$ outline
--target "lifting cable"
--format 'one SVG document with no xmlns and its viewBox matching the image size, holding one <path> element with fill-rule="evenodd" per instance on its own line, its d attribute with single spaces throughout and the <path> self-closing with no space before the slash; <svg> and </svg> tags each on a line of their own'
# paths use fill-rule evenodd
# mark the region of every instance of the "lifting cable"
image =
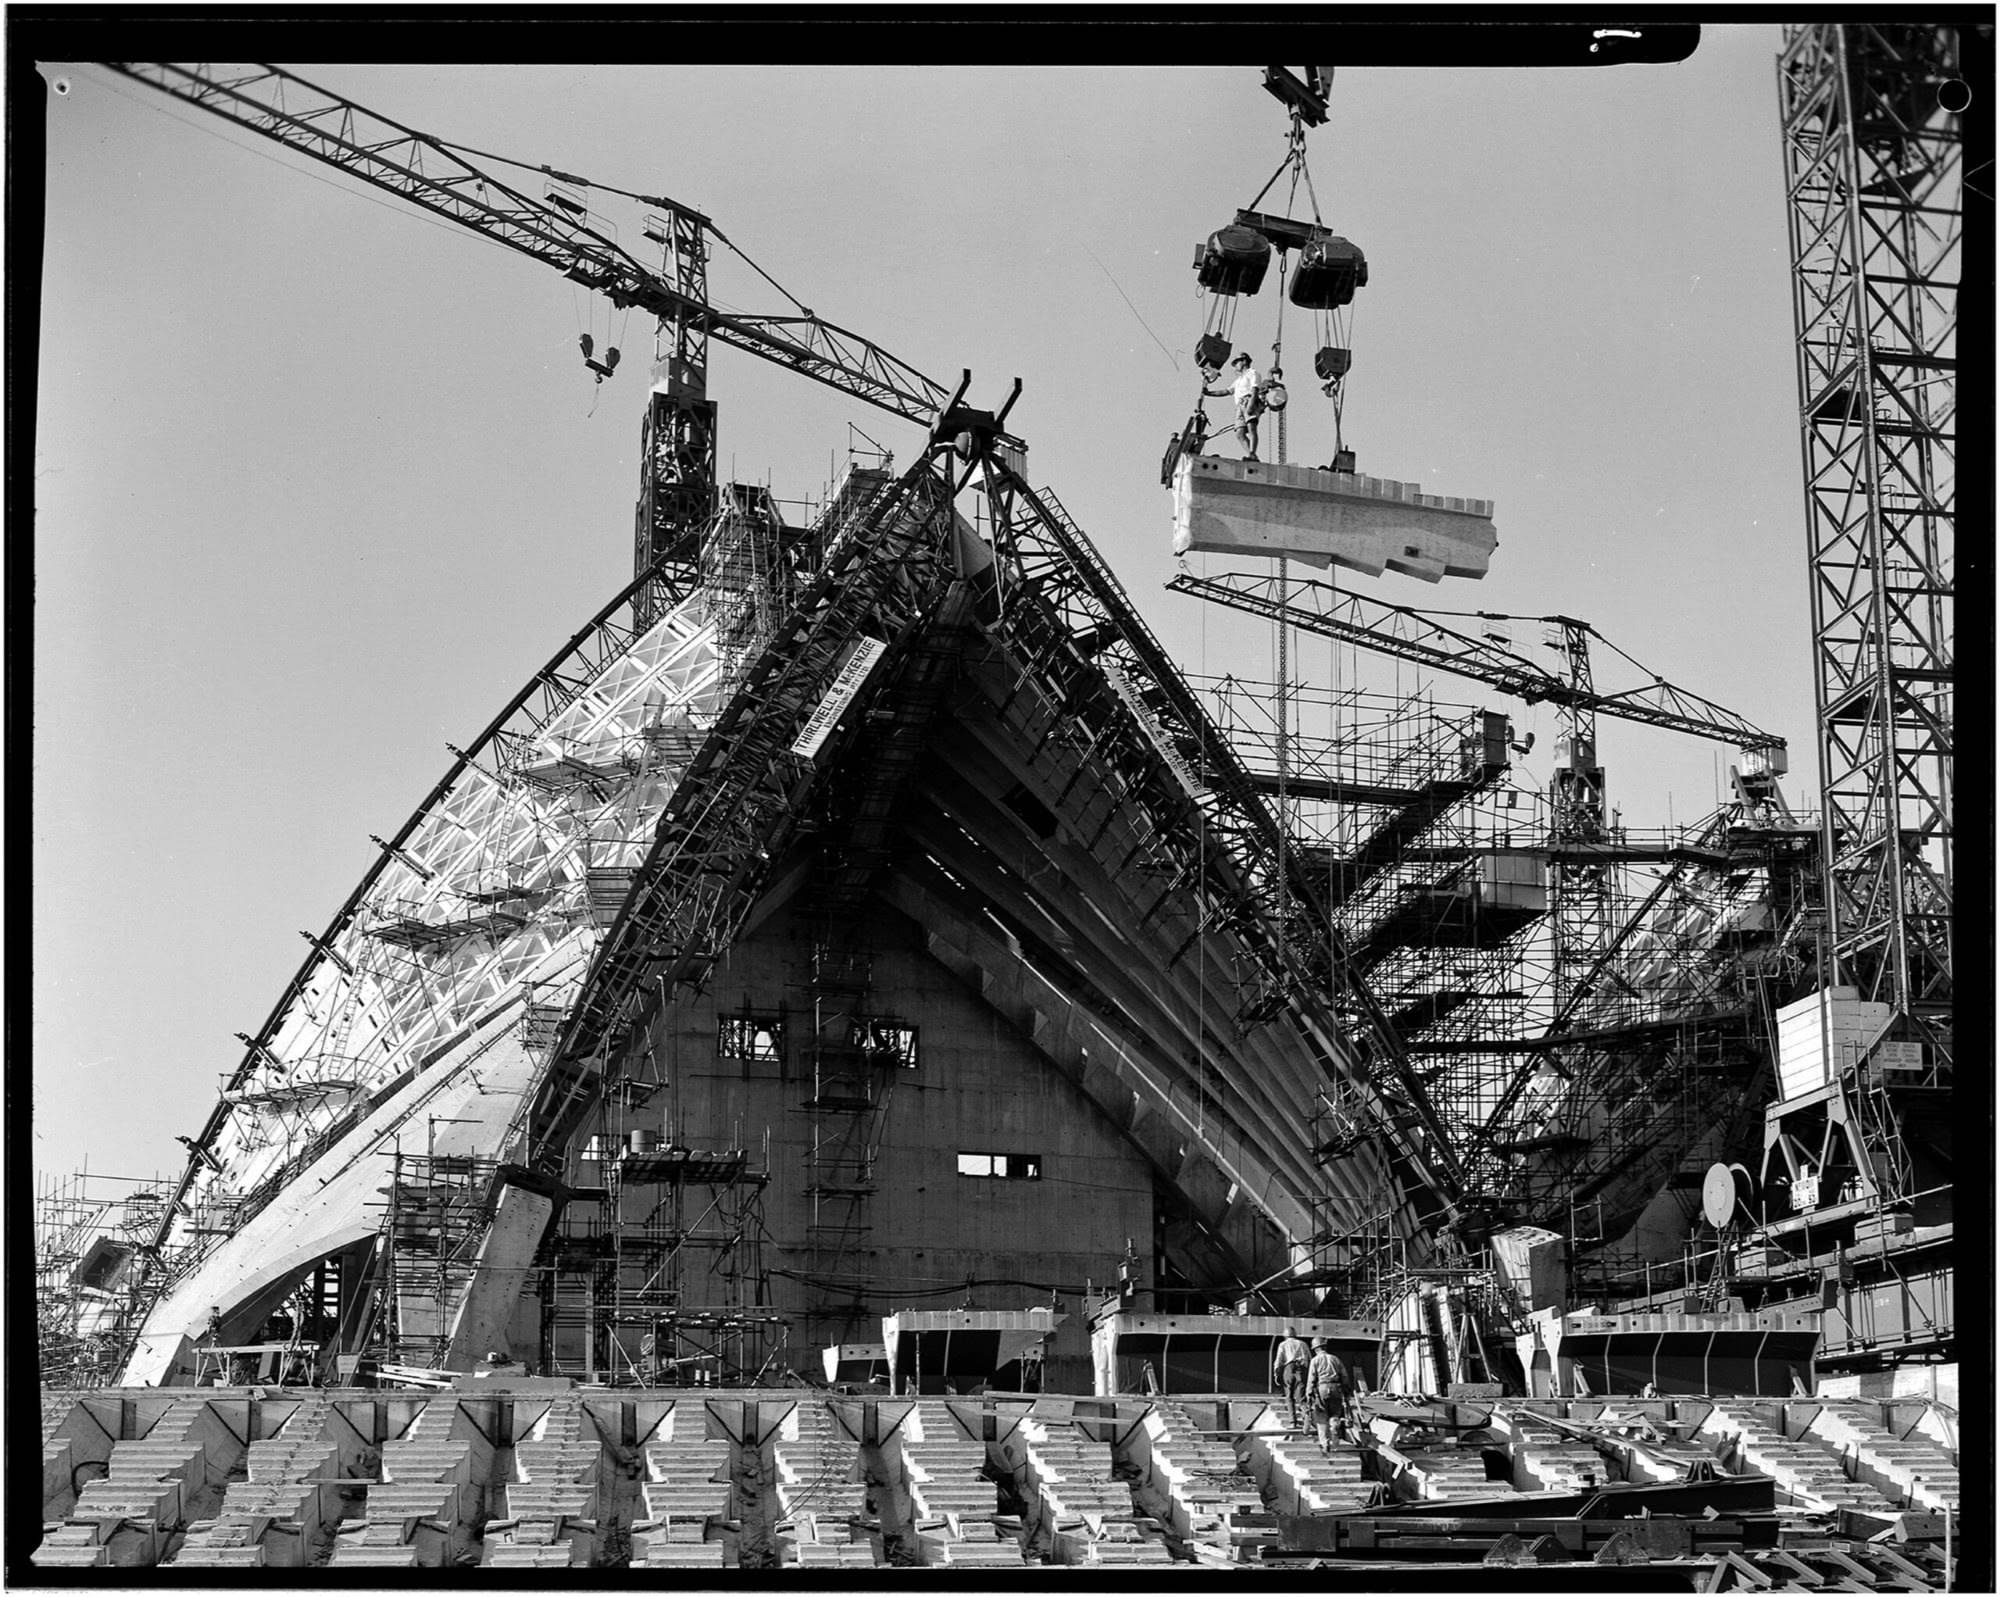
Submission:
<svg viewBox="0 0 2000 1597">
<path fill-rule="evenodd" d="M 563 171 L 542 163 L 531 163 L 427 135 L 416 135 L 448 154 L 475 156 L 539 173 L 557 181 L 630 199 L 642 204 L 677 212 L 690 212 L 691 208 L 663 196 L 639 193 Z M 722 232 L 711 218 L 700 216 L 702 230 L 729 249 L 805 316 L 816 319 L 816 313 L 787 290 Z M 628 259 L 633 258 L 612 240 L 604 239 L 606 243 Z M 583 227 L 582 231 L 603 239 L 594 229 Z"/>
</svg>

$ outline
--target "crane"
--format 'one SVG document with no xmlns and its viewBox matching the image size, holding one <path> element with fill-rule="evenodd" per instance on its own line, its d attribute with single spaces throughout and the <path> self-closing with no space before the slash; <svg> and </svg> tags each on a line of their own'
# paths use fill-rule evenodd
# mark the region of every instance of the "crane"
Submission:
<svg viewBox="0 0 2000 1597">
<path fill-rule="evenodd" d="M 533 168 L 558 184 L 619 194 L 665 213 L 674 230 L 666 239 L 650 224 L 646 235 L 667 250 L 667 271 L 649 268 L 591 225 L 587 207 L 558 190 L 539 200 L 472 164 L 455 145 L 404 126 L 274 66 L 108 62 L 107 67 L 337 167 L 478 233 L 555 267 L 570 279 L 606 295 L 615 306 L 644 309 L 666 322 L 684 318 L 693 338 L 719 340 L 927 427 L 939 417 L 949 390 L 872 342 L 797 305 L 797 314 L 757 315 L 719 311 L 704 294 L 707 239 L 729 243 L 713 219 L 668 197 L 612 189 L 545 165 Z M 686 357 L 705 370 L 701 353 Z"/>
<path fill-rule="evenodd" d="M 635 577 L 666 561 L 669 575 L 690 575 L 715 490 L 715 410 L 707 395 L 708 352 L 712 340 L 744 351 L 930 429 L 942 419 L 951 392 L 870 340 L 825 320 L 793 298 L 790 314 L 725 313 L 708 299 L 707 268 L 712 242 L 736 250 L 710 216 L 663 195 L 635 194 L 544 165 L 532 167 L 424 134 L 270 64 L 107 63 L 108 68 L 366 181 L 486 238 L 540 261 L 622 309 L 637 308 L 658 318 L 654 386 L 642 430 L 643 484 L 635 537 Z M 658 269 L 643 263 L 596 226 L 584 193 L 595 189 L 653 208 L 641 230 L 662 252 Z M 538 198 L 467 159 L 471 154 L 541 174 L 547 192 Z M 642 627 L 657 614 L 665 587 L 649 583 L 634 600 L 635 618 Z M 586 339 L 583 358 L 600 382 L 617 367 L 618 350 L 597 356 Z"/>
<path fill-rule="evenodd" d="M 1595 712 L 1728 743 L 1751 755 L 1782 756 L 1786 742 L 1727 709 L 1655 675 L 1646 687 L 1599 694 L 1590 683 L 1587 640 L 1595 639 L 1630 661 L 1588 622 L 1563 615 L 1528 617 L 1481 611 L 1451 613 L 1398 605 L 1339 590 L 1329 583 L 1292 579 L 1281 594 L 1277 579 L 1241 572 L 1201 578 L 1182 572 L 1166 584 L 1168 590 L 1191 594 L 1249 613 L 1282 620 L 1307 631 L 1484 683 L 1531 704 L 1545 702 L 1577 714 Z M 1559 634 L 1568 672 L 1560 675 L 1515 651 L 1491 631 L 1475 637 L 1440 618 L 1476 620 L 1489 625 L 1540 624 Z"/>
<path fill-rule="evenodd" d="M 1847 984 L 1895 1012 L 1897 1036 L 1948 1078 L 1952 1053 L 1953 722 L 1958 291 L 1965 269 L 1966 130 L 1981 30 L 1928 24 L 1824 24 L 1788 26 L 1779 75 L 1795 305 L 1799 421 L 1809 546 L 1820 781 L 1823 794 L 1830 984 Z"/>
</svg>

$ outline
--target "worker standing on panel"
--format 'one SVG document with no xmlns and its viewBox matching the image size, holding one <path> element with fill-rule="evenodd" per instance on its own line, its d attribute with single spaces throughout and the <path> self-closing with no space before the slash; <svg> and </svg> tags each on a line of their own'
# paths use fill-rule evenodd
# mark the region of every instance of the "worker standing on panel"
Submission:
<svg viewBox="0 0 2000 1597">
<path fill-rule="evenodd" d="M 1287 1327 L 1284 1338 L 1278 1346 L 1274 1359 L 1274 1386 L 1286 1398 L 1292 1429 L 1299 1429 L 1306 1392 L 1306 1379 L 1311 1352 L 1294 1328 Z"/>
<path fill-rule="evenodd" d="M 1307 1374 L 1310 1412 L 1316 1435 L 1323 1449 L 1331 1449 L 1336 1418 L 1344 1423 L 1346 1407 L 1343 1372 L 1324 1337 L 1313 1339 L 1313 1351 Z"/>
<path fill-rule="evenodd" d="M 1263 407 L 1260 378 L 1248 353 L 1237 353 L 1230 364 L 1235 378 L 1228 390 L 1203 388 L 1205 397 L 1232 397 L 1237 407 L 1236 433 L 1243 446 L 1245 460 L 1257 461 L 1258 430 L 1257 419 Z"/>
</svg>

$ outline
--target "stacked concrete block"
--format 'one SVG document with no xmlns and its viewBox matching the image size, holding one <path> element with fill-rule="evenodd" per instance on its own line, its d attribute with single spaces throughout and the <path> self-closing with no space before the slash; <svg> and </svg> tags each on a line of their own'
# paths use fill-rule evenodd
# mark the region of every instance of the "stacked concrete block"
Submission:
<svg viewBox="0 0 2000 1597">
<path fill-rule="evenodd" d="M 793 1566 L 828 1568 L 873 1568 L 877 1562 L 873 1539 L 858 1534 L 846 1523 L 822 1523 L 816 1515 L 806 1514 L 794 1521 L 790 1535 L 780 1539 L 781 1563 Z"/>
<path fill-rule="evenodd" d="M 78 1521 L 47 1526 L 42 1542 L 31 1556 L 31 1563 L 40 1568 L 93 1568 L 110 1566 L 110 1546 L 106 1535 L 112 1526 L 100 1521 Z"/>
<path fill-rule="evenodd" d="M 1881 1405 L 1862 1401 L 1826 1402 L 1808 1423 L 1807 1435 L 1838 1451 L 1858 1480 L 1913 1509 L 1957 1513 L 1960 1505 L 1959 1472 L 1954 1455 L 1918 1429 L 1900 1437 L 1888 1428 Z"/>
<path fill-rule="evenodd" d="M 490 1536 L 486 1563 L 524 1563 L 548 1568 L 560 1562 L 586 1566 L 593 1561 L 604 1450 L 598 1441 L 584 1438 L 581 1404 L 573 1395 L 554 1402 L 532 1435 L 514 1447 L 514 1479 L 506 1485 L 506 1523 Z M 532 1559 L 497 1558 L 502 1548 L 535 1548 Z M 547 1550 L 560 1543 L 557 1553 Z"/>
<path fill-rule="evenodd" d="M 1610 1477 L 1610 1465 L 1590 1443 L 1544 1424 L 1531 1412 L 1520 1412 L 1508 1424 L 1513 1436 L 1514 1486 L 1520 1490 L 1579 1492 L 1603 1485 Z"/>
<path fill-rule="evenodd" d="M 631 1568 L 721 1568 L 727 1565 L 727 1548 L 721 1540 L 710 1541 L 697 1536 L 683 1523 L 662 1528 L 633 1527 Z"/>
<path fill-rule="evenodd" d="M 223 1479 L 235 1462 L 230 1434 L 213 1419 L 204 1400 L 190 1399 L 171 1406 L 142 1438 L 118 1441 L 109 1452 L 106 1475 L 85 1485 L 68 1514 L 71 1521 L 97 1522 L 111 1565 L 140 1566 L 160 1563 L 169 1534 L 184 1524 L 191 1499 L 207 1490 L 211 1481 Z"/>
<path fill-rule="evenodd" d="M 1241 1514 L 1262 1512 L 1262 1496 L 1253 1480 L 1240 1470 L 1234 1447 L 1216 1437 L 1203 1435 L 1184 1406 L 1170 1402 L 1155 1403 L 1144 1423 L 1150 1440 L 1151 1471 L 1146 1486 L 1150 1494 L 1164 1493 L 1165 1502 L 1148 1502 L 1143 1505 L 1161 1514 L 1175 1536 L 1190 1544 L 1199 1544 L 1227 1553 L 1239 1543 L 1232 1523 Z"/>
<path fill-rule="evenodd" d="M 1058 1521 L 1086 1516 L 1125 1518 L 1133 1514 L 1130 1490 L 1111 1476 L 1112 1461 L 1107 1445 L 1087 1439 L 1074 1423 L 1042 1423 L 1030 1418 L 1022 1423 L 1030 1482 L 1041 1500 L 1046 1514 Z"/>
<path fill-rule="evenodd" d="M 75 1500 L 74 1472 L 81 1462 L 74 1440 L 62 1433 L 77 1407 L 74 1395 L 46 1396 L 42 1421 L 43 1489 L 43 1515 L 45 1519 L 66 1513 Z"/>
<path fill-rule="evenodd" d="M 1099 1567 L 1148 1567 L 1173 1566 L 1176 1562 L 1166 1541 L 1159 1535 L 1148 1535 L 1137 1522 L 1130 1521 L 1107 1521 L 1095 1532 L 1060 1532 L 1057 1537 L 1057 1562 L 1068 1565 Z"/>
<path fill-rule="evenodd" d="M 1336 1446 L 1331 1452 L 1322 1450 L 1315 1441 L 1285 1436 L 1263 1442 L 1271 1467 L 1265 1483 L 1268 1502 L 1280 1513 L 1294 1515 L 1352 1513 L 1364 1507 L 1373 1499 L 1375 1483 L 1364 1478 L 1361 1449 L 1350 1446 Z"/>
<path fill-rule="evenodd" d="M 41 1415 L 41 1435 L 44 1445 L 51 1443 L 61 1434 L 77 1404 L 76 1393 L 45 1393 Z"/>
<path fill-rule="evenodd" d="M 682 1405 L 666 1416 L 657 1439 L 645 1448 L 647 1478 L 641 1485 L 646 1517 L 632 1528 L 632 1561 L 635 1567 L 721 1567 L 726 1559 L 723 1541 L 710 1539 L 713 1528 L 732 1516 L 732 1489 L 729 1478 L 733 1448 L 727 1437 L 710 1438 L 703 1435 L 703 1409 L 698 1405 Z"/>
<path fill-rule="evenodd" d="M 1714 1440 L 1726 1458 L 1733 1454 L 1740 1469 L 1769 1476 L 1792 1502 L 1818 1510 L 1845 1507 L 1891 1517 L 1901 1511 L 1872 1487 L 1849 1479 L 1838 1455 L 1810 1440 L 1787 1438 L 1782 1427 L 1782 1405 L 1759 1406 L 1739 1400 L 1718 1401 L 1703 1420 L 1701 1430 Z"/>
<path fill-rule="evenodd" d="M 192 1523 L 172 1564 L 299 1568 L 310 1562 L 311 1549 L 305 1532 L 298 1523 L 277 1521 L 268 1514 L 232 1509 L 225 1498 L 224 1511 L 219 1517 Z"/>
<path fill-rule="evenodd" d="M 403 1481 L 386 1480 L 369 1486 L 362 1514 L 340 1527 L 337 1549 L 352 1544 L 371 1547 L 405 1545 L 413 1549 L 419 1566 L 429 1568 L 443 1567 L 467 1539 L 458 1516 L 460 1501 L 458 1488 L 449 1482 Z"/>
<path fill-rule="evenodd" d="M 873 1568 L 877 1566 L 872 1546 L 868 1541 L 849 1541 L 844 1543 L 800 1543 L 793 1548 L 787 1563 L 807 1567 Z"/>
<path fill-rule="evenodd" d="M 1027 1418 L 1018 1431 L 1025 1453 L 1020 1485 L 1030 1504 L 1026 1518 L 1028 1546 L 1046 1544 L 1053 1559 L 1087 1561 L 1087 1544 L 1101 1537 L 1107 1522 L 1131 1520 L 1135 1511 L 1129 1486 L 1113 1478 L 1110 1447 L 1086 1437 L 1075 1424 Z"/>
<path fill-rule="evenodd" d="M 78 1497 L 83 1476 L 105 1470 L 119 1430 L 119 1405 L 104 1405 L 66 1394 L 51 1398 L 43 1417 L 43 1521 L 54 1522 L 67 1519 Z"/>
<path fill-rule="evenodd" d="M 920 1400 L 899 1429 L 910 1502 L 918 1520 L 939 1520 L 949 1515 L 964 1519 L 990 1518 L 998 1511 L 996 1484 L 984 1474 L 988 1461 L 985 1443 L 966 1436 L 942 1400 Z"/>
<path fill-rule="evenodd" d="M 339 1516 L 336 1482 L 342 1473 L 338 1446 L 325 1434 L 331 1406 L 323 1395 L 313 1392 L 301 1402 L 276 1435 L 249 1443 L 244 1480 L 229 1482 L 211 1532 L 203 1540 L 225 1546 L 238 1544 L 241 1528 L 254 1528 L 254 1539 L 262 1549 L 264 1565 L 296 1568 L 312 1561 L 312 1549 Z M 186 1547 L 180 1561 L 188 1561 Z"/>
<path fill-rule="evenodd" d="M 822 1520 L 857 1521 L 866 1518 L 866 1487 L 857 1479 L 858 1447 L 852 1438 L 836 1423 L 826 1402 L 808 1399 L 799 1401 L 784 1422 L 774 1448 L 779 1508 L 787 1519 L 809 1511 Z"/>
<path fill-rule="evenodd" d="M 372 1528 L 356 1534 L 343 1534 L 336 1542 L 327 1567 L 339 1569 L 360 1568 L 421 1568 L 419 1549 L 406 1541 L 381 1539 L 381 1528 Z"/>
<path fill-rule="evenodd" d="M 341 1527 L 334 1562 L 349 1563 L 365 1550 L 408 1546 L 420 1567 L 433 1568 L 456 1562 L 469 1546 L 480 1495 L 473 1441 L 454 1435 L 457 1399 L 443 1396 L 429 1404 L 404 1437 L 385 1442 L 381 1449 L 381 1479 L 368 1488 L 364 1507 L 358 1519 Z M 489 1463 L 491 1451 L 480 1449 Z"/>
<path fill-rule="evenodd" d="M 542 1544 L 507 1541 L 496 1543 L 488 1548 L 482 1568 L 521 1568 L 564 1569 L 575 1567 L 580 1561 L 575 1555 L 578 1544 L 572 1539 L 567 1538 Z"/>
<path fill-rule="evenodd" d="M 1015 1538 L 1001 1534 L 991 1521 L 961 1521 L 951 1517 L 938 1529 L 920 1528 L 918 1538 L 919 1557 L 923 1565 L 958 1568 L 978 1567 L 999 1568 L 1021 1568 L 1023 1563 L 1021 1547 Z"/>
<path fill-rule="evenodd" d="M 254 1517 L 245 1516 L 218 1521 L 204 1521 L 191 1526 L 179 1551 L 166 1567 L 237 1568 L 263 1568 L 267 1563 L 264 1535 L 265 1527 Z"/>
<path fill-rule="evenodd" d="M 1479 1449 L 1438 1448 L 1409 1455 L 1411 1469 L 1407 1478 L 1416 1489 L 1414 1495 L 1425 1500 L 1450 1500 L 1490 1496 L 1511 1490 L 1507 1483 L 1489 1480 L 1484 1459 Z"/>
</svg>

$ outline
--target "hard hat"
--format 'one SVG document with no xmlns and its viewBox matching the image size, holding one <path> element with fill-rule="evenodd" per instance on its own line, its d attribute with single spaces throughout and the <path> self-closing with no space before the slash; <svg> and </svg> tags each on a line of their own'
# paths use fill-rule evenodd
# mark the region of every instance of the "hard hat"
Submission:
<svg viewBox="0 0 2000 1597">
<path fill-rule="evenodd" d="M 1248 366 L 1252 363 L 1251 356 L 1245 352 L 1240 352 L 1232 358 L 1231 364 Z"/>
<path fill-rule="evenodd" d="M 1321 1336 L 1312 1339 L 1312 1345 L 1316 1348 L 1324 1348 L 1328 1346 L 1327 1338 Z"/>
</svg>

